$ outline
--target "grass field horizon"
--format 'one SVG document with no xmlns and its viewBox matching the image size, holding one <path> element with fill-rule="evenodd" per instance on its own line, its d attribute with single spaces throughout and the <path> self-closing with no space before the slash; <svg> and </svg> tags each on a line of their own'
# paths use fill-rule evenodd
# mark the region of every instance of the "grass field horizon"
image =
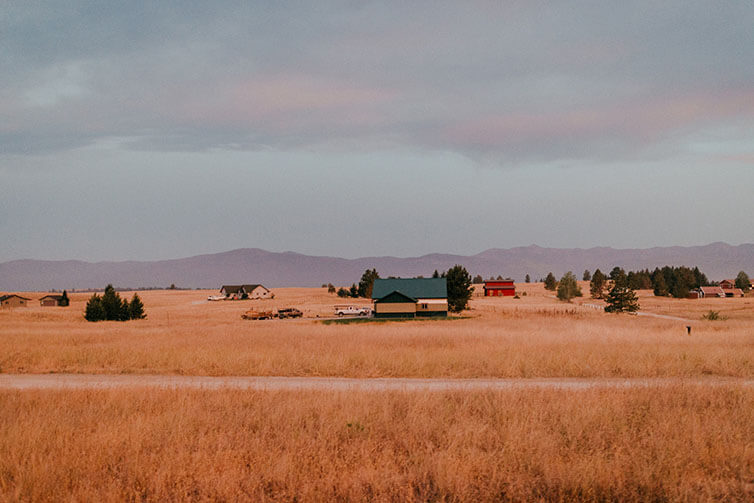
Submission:
<svg viewBox="0 0 754 503">
<path fill-rule="evenodd" d="M 174 290 L 139 292 L 149 318 L 130 322 L 86 322 L 83 318 L 84 305 L 90 294 L 73 293 L 68 308 L 44 308 L 37 306 L 0 311 L 0 373 L 143 373 L 197 375 L 263 375 L 367 377 L 686 377 L 697 376 L 754 377 L 754 336 L 750 328 L 754 318 L 754 298 L 685 300 L 654 297 L 647 292 L 639 292 L 643 311 L 684 319 L 680 320 L 608 314 L 582 304 L 598 307 L 602 302 L 584 297 L 572 303 L 559 302 L 539 284 L 517 284 L 521 299 L 473 297 L 462 319 L 400 323 L 365 323 L 324 325 L 321 320 L 332 316 L 332 305 L 346 303 L 370 305 L 367 299 L 341 299 L 320 288 L 275 288 L 275 300 L 206 302 L 207 295 L 216 291 Z M 249 308 L 275 309 L 289 306 L 301 308 L 306 318 L 298 320 L 244 321 L 239 316 Z M 718 311 L 724 319 L 710 322 L 701 318 L 709 311 Z M 692 326 L 692 335 L 686 334 L 686 325 Z M 29 292 L 34 300 L 43 294 Z"/>
</svg>

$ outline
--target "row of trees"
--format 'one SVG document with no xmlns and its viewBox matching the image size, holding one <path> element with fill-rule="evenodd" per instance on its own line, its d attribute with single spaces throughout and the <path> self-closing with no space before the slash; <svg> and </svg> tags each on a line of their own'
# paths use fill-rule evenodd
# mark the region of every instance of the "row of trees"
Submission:
<svg viewBox="0 0 754 503">
<path fill-rule="evenodd" d="M 135 319 L 142 319 L 146 318 L 143 302 L 135 292 L 130 302 L 121 298 L 110 283 L 105 289 L 103 295 L 93 294 L 87 303 L 84 315 L 85 319 L 92 322 L 101 321 L 125 321 Z"/>
<path fill-rule="evenodd" d="M 629 286 L 628 276 L 623 269 L 616 267 L 609 276 L 605 276 L 598 268 L 593 275 L 589 273 L 590 281 L 590 295 L 596 299 L 605 299 L 607 304 L 605 312 L 636 312 L 639 308 L 638 299 L 633 288 Z M 545 288 L 557 292 L 557 299 L 564 301 L 569 301 L 576 297 L 580 297 L 583 295 L 575 276 L 570 270 L 558 281 L 550 271 L 544 280 Z M 605 295 L 605 290 L 609 291 Z"/>
</svg>

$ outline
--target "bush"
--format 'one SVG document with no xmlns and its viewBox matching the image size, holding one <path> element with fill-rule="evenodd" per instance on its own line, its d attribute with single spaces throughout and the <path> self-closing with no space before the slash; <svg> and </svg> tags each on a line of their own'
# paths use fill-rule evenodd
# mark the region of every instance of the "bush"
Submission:
<svg viewBox="0 0 754 503">
<path fill-rule="evenodd" d="M 573 298 L 582 296 L 581 290 L 577 282 L 575 275 L 570 271 L 563 276 L 558 284 L 557 291 L 557 296 L 560 301 L 569 301 Z"/>
<path fill-rule="evenodd" d="M 719 312 L 718 311 L 710 310 L 709 312 L 702 316 L 702 318 L 703 319 L 710 321 L 723 321 L 727 319 L 727 317 L 721 316 Z"/>
</svg>

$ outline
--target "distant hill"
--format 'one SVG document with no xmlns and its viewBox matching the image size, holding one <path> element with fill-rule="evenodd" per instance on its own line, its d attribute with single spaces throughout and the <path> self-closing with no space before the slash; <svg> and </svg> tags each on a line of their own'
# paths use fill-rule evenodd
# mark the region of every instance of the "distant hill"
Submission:
<svg viewBox="0 0 754 503">
<path fill-rule="evenodd" d="M 367 257 L 355 259 L 306 255 L 290 252 L 277 253 L 253 248 L 162 261 L 88 262 L 71 260 L 67 261 L 19 260 L 0 263 L 0 291 L 101 288 L 110 282 L 118 287 L 164 287 L 174 284 L 179 287 L 219 288 L 221 284 L 261 283 L 269 287 L 300 286 L 318 286 L 327 282 L 340 286 L 357 282 L 365 269 L 376 268 L 383 278 L 389 275 L 403 277 L 430 276 L 435 269 L 442 271 L 461 263 L 472 275 L 512 277 L 520 282 L 528 272 L 534 282 L 551 271 L 559 277 L 570 269 L 580 278 L 584 269 L 608 271 L 617 265 L 632 270 L 668 265 L 697 265 L 712 280 L 732 278 L 742 269 L 754 277 L 754 243 L 734 246 L 723 243 L 714 243 L 706 246 L 684 247 L 662 247 L 646 249 L 617 249 L 602 247 L 586 249 L 566 249 L 544 248 L 535 245 L 508 249 L 490 249 L 472 256 L 433 254 L 408 258 L 386 257 Z"/>
</svg>

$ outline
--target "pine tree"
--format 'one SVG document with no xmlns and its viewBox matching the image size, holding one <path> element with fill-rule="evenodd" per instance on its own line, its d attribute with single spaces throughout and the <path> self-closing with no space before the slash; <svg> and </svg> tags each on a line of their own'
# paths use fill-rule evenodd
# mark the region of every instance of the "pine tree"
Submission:
<svg viewBox="0 0 754 503">
<path fill-rule="evenodd" d="M 101 321 L 105 320 L 105 311 L 102 305 L 101 297 L 94 293 L 87 303 L 84 316 L 86 320 L 92 322 Z"/>
<path fill-rule="evenodd" d="M 590 294 L 592 298 L 597 299 L 602 299 L 604 296 L 604 291 L 606 280 L 606 278 L 599 268 L 595 270 L 590 283 Z"/>
<path fill-rule="evenodd" d="M 656 268 L 651 277 L 652 281 L 652 284 L 655 296 L 669 296 L 669 289 L 665 279 L 665 276 L 660 268 Z"/>
<path fill-rule="evenodd" d="M 105 289 L 101 299 L 102 306 L 105 314 L 104 319 L 107 320 L 116 321 L 121 319 L 122 305 L 121 299 L 119 295 L 115 290 L 112 284 L 108 284 Z"/>
<path fill-rule="evenodd" d="M 473 279 L 472 282 L 476 284 L 483 283 L 484 281 L 481 275 L 477 274 Z"/>
<path fill-rule="evenodd" d="M 118 321 L 127 321 L 131 319 L 130 312 L 130 307 L 129 302 L 125 299 L 121 299 L 121 304 L 119 316 Z"/>
<path fill-rule="evenodd" d="M 528 274 L 526 274 L 525 279 L 525 283 L 530 283 L 531 281 L 530 275 Z"/>
<path fill-rule="evenodd" d="M 434 274 L 433 272 L 432 278 L 440 278 L 440 275 L 437 269 L 435 269 Z"/>
<path fill-rule="evenodd" d="M 583 281 L 591 281 L 592 276 L 589 270 L 587 270 L 589 269 L 585 270 L 582 277 Z"/>
<path fill-rule="evenodd" d="M 66 307 L 70 305 L 70 301 L 66 290 L 64 290 L 59 301 L 59 306 Z"/>
<path fill-rule="evenodd" d="M 146 313 L 144 312 L 144 308 L 143 304 L 138 295 L 135 292 L 129 305 L 129 315 L 130 319 L 142 319 L 146 318 Z"/>
<path fill-rule="evenodd" d="M 628 287 L 627 282 L 623 282 L 618 279 L 609 293 L 606 299 L 607 305 L 604 310 L 609 313 L 628 312 L 637 312 L 640 308 L 638 303 L 638 299 L 634 291 Z"/>
<path fill-rule="evenodd" d="M 544 285 L 545 289 L 553 291 L 555 291 L 557 287 L 557 281 L 555 277 L 552 272 L 549 272 L 547 276 L 544 281 Z"/>
<path fill-rule="evenodd" d="M 468 302 L 472 295 L 473 291 L 471 279 L 470 275 L 464 267 L 460 265 L 455 265 L 441 275 L 446 278 L 447 285 L 448 307 L 451 312 L 459 312 L 467 308 Z"/>
</svg>

